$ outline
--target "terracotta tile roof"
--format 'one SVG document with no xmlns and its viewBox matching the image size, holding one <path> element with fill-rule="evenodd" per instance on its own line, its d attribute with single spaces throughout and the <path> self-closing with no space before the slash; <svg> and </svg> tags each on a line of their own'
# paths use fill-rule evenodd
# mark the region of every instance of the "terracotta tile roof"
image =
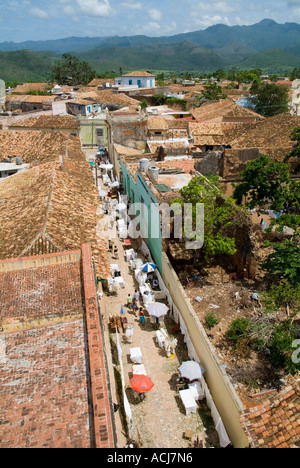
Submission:
<svg viewBox="0 0 300 468">
<path fill-rule="evenodd" d="M 82 92 L 78 91 L 76 94 L 76 102 L 81 101 L 86 101 L 87 105 L 91 102 L 103 104 L 109 104 L 122 105 L 126 106 L 132 105 L 136 106 L 140 104 L 140 101 L 129 97 L 124 94 L 116 93 L 112 90 L 102 90 L 100 91 Z M 67 102 L 73 102 L 72 100 Z"/>
<path fill-rule="evenodd" d="M 35 261 L 30 257 L 26 257 L 22 260 L 11 260 L 7 263 L 0 260 L 0 320 L 1 326 L 12 326 L 21 322 L 29 322 L 34 320 L 51 319 L 59 315 L 64 317 L 84 315 L 82 291 L 80 263 L 81 251 L 47 255 Z M 68 293 L 66 296 L 64 288 L 68 286 Z M 39 260 L 40 264 L 36 265 Z"/>
<path fill-rule="evenodd" d="M 189 126 L 188 121 L 180 119 L 174 119 L 176 118 L 169 120 L 168 119 L 167 124 L 169 129 L 178 129 L 187 130 Z"/>
<path fill-rule="evenodd" d="M 60 155 L 65 155 L 67 152 L 76 158 L 77 153 L 80 160 L 82 156 L 81 148 L 79 139 L 70 137 L 61 132 L 29 131 L 19 131 L 9 130 L 7 131 L 3 131 L 0 135 L 0 159 L 18 156 L 23 156 L 23 163 L 29 163 L 32 165 L 38 165 L 44 162 L 54 161 Z"/>
<path fill-rule="evenodd" d="M 88 86 L 95 87 L 101 86 L 106 83 L 114 84 L 114 79 L 93 79 L 88 85 Z"/>
<path fill-rule="evenodd" d="M 26 84 L 19 85 L 13 89 L 13 92 L 21 94 L 25 94 L 31 91 L 40 91 L 44 92 L 51 89 L 51 84 L 49 83 L 24 83 Z"/>
<path fill-rule="evenodd" d="M 212 121 L 216 122 L 220 122 L 228 116 L 233 117 L 242 117 L 240 118 L 249 117 L 257 117 L 263 118 L 263 117 L 246 108 L 242 108 L 231 99 L 227 98 L 227 99 L 222 100 L 215 103 L 207 104 L 195 109 L 192 109 L 191 112 L 194 118 L 199 122 Z"/>
<path fill-rule="evenodd" d="M 14 257 L 78 249 L 84 241 L 92 245 L 98 277 L 107 278 L 109 274 L 109 264 L 107 254 L 107 244 L 101 233 L 96 237 L 97 217 L 97 209 L 99 202 L 98 194 L 89 165 L 86 161 L 83 154 L 77 152 L 76 148 L 71 148 L 67 158 L 64 152 L 53 161 L 34 167 L 16 175 L 5 179 L 0 184 L 0 236 L 1 240 L 0 249 L 0 259 L 6 259 Z M 59 164 L 62 158 L 63 164 Z"/>
<path fill-rule="evenodd" d="M 187 131 L 188 127 L 188 122 L 186 121 L 181 120 L 173 118 L 169 116 L 165 118 L 163 117 L 154 117 L 150 116 L 148 120 L 148 129 L 156 131 L 155 130 L 159 131 L 160 130 L 180 130 Z"/>
<path fill-rule="evenodd" d="M 53 129 L 51 128 L 60 129 L 77 129 L 77 118 L 73 116 L 69 115 L 58 115 L 54 116 L 42 116 L 22 119 L 15 123 L 9 126 L 9 128 L 20 127 L 32 128 L 41 129 Z"/>
<path fill-rule="evenodd" d="M 118 154 L 126 156 L 138 156 L 143 157 L 144 155 L 142 152 L 142 151 L 132 148 L 117 144 L 114 144 L 114 148 L 117 152 Z"/>
<path fill-rule="evenodd" d="M 281 86 L 289 88 L 291 88 L 291 87 L 293 83 L 293 81 L 287 80 L 280 80 L 275 83 L 277 86 Z"/>
<path fill-rule="evenodd" d="M 171 139 L 169 140 L 163 140 L 159 141 L 151 140 L 147 140 L 147 144 L 151 152 L 151 153 L 155 153 L 161 145 L 162 146 L 167 150 L 168 149 L 182 149 L 182 152 L 184 155 L 189 147 L 189 143 L 187 139 Z"/>
<path fill-rule="evenodd" d="M 291 114 L 279 114 L 281 115 L 274 116 L 258 122 L 234 128 L 231 137 L 231 146 L 234 148 L 251 148 L 255 147 L 260 148 L 266 147 L 267 148 L 292 148 L 294 144 L 291 139 L 292 132 L 296 127 L 300 127 L 300 117 L 289 115 Z"/>
<path fill-rule="evenodd" d="M 36 103 L 49 102 L 53 101 L 57 99 L 56 96 L 42 96 L 36 95 L 38 96 L 30 95 L 11 95 L 11 94 L 6 96 L 6 101 L 9 102 L 19 102 Z"/>
<path fill-rule="evenodd" d="M 0 362 L 0 384 L 1 418 L 2 422 L 0 431 L 2 448 L 70 448 L 77 447 L 92 448 L 90 432 L 91 428 L 89 415 L 91 408 L 87 397 L 89 390 L 86 368 L 88 364 L 86 357 L 86 350 L 85 325 L 83 319 L 74 322 L 64 323 L 18 332 L 5 334 L 6 360 Z"/>
<path fill-rule="evenodd" d="M 288 386 L 278 393 L 262 403 L 256 406 L 251 408 L 241 416 L 241 423 L 248 436 L 251 447 L 256 448 L 299 448 L 300 434 L 300 388 L 294 378 L 290 376 L 288 382 Z"/>
<path fill-rule="evenodd" d="M 131 77 L 129 76 L 136 77 L 151 77 L 156 76 L 152 74 L 144 71 L 134 71 L 127 74 L 121 76 L 126 76 Z"/>
<path fill-rule="evenodd" d="M 228 144 L 230 141 L 229 130 L 233 127 L 240 124 L 228 124 L 213 122 L 190 122 L 189 125 L 190 133 L 194 140 L 194 146 L 213 145 L 219 145 Z"/>
<path fill-rule="evenodd" d="M 0 261 L 0 322 L 3 326 L 4 333 L 0 333 L 0 399 L 1 403 L 0 444 L 2 448 L 112 448 L 114 444 L 111 403 L 108 391 L 107 373 L 105 367 L 105 349 L 102 341 L 90 245 L 85 245 L 78 251 L 69 251 L 60 253 Z"/>
<path fill-rule="evenodd" d="M 153 117 L 149 117 L 148 122 L 148 129 L 151 130 L 165 130 L 168 128 L 168 124 L 167 120 L 163 118 Z"/>
</svg>

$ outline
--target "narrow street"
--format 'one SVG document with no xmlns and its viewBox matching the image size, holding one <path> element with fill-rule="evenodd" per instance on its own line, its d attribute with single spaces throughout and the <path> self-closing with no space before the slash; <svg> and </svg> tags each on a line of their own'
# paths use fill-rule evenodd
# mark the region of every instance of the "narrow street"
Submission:
<svg viewBox="0 0 300 468">
<path fill-rule="evenodd" d="M 110 316 L 119 315 L 123 304 L 128 323 L 133 325 L 133 335 L 131 344 L 122 329 L 119 338 L 123 354 L 123 365 L 126 393 L 132 412 L 132 426 L 128 421 L 129 436 L 142 448 L 184 448 L 191 447 L 198 436 L 204 447 L 219 447 L 218 437 L 209 409 L 204 400 L 198 402 L 199 406 L 197 412 L 186 415 L 184 406 L 176 389 L 176 380 L 178 376 L 178 368 L 182 362 L 189 360 L 187 349 L 180 331 L 173 335 L 172 330 L 176 324 L 167 314 L 161 326 L 165 329 L 171 339 L 176 337 L 178 341 L 174 358 L 168 358 L 165 350 L 159 347 L 156 341 L 156 334 L 157 326 L 151 323 L 147 311 L 145 315 L 145 324 L 139 323 L 139 319 L 127 307 L 127 296 L 138 290 L 138 285 L 125 254 L 126 247 L 122 239 L 116 238 L 113 242 L 117 245 L 119 254 L 117 259 L 110 253 L 110 263 L 118 266 L 125 284 L 117 293 L 103 294 L 100 303 L 104 326 L 105 343 L 108 356 L 109 371 L 112 389 L 113 402 L 120 404 L 118 393 L 119 389 L 115 379 L 115 370 L 120 371 L 116 343 L 116 331 L 110 327 Z M 148 376 L 153 380 L 154 386 L 151 391 L 147 392 L 144 400 L 135 399 L 130 384 L 134 364 L 130 358 L 130 348 L 140 347 L 145 368 Z M 115 414 L 119 448 L 125 447 L 128 441 L 122 423 L 122 416 L 120 408 Z M 138 249 L 138 241 L 133 241 L 132 247 L 138 253 L 138 257 L 144 262 L 145 258 Z M 192 431 L 192 439 L 188 440 L 183 436 L 187 430 Z M 107 190 L 99 177 L 99 188 Z M 86 152 L 88 160 L 95 150 L 90 150 Z M 144 303 L 139 303 L 137 307 L 142 307 Z"/>
</svg>

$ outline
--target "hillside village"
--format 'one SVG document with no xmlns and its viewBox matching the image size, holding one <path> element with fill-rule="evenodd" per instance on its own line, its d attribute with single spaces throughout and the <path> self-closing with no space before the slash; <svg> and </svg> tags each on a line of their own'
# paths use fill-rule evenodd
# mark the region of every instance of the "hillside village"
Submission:
<svg viewBox="0 0 300 468">
<path fill-rule="evenodd" d="M 279 79 L 277 85 L 288 89 L 289 111 L 268 117 L 241 105 L 241 100 L 249 98 L 249 84 L 210 79 L 224 91 L 223 99 L 203 99 L 207 80 L 183 80 L 158 82 L 154 73 L 134 71 L 113 79 L 94 79 L 87 85 L 70 86 L 59 83 L 25 83 L 7 91 L 0 103 L 0 245 L 0 448 L 70 447 L 123 448 L 129 445 L 140 448 L 299 448 L 300 366 L 290 358 L 297 348 L 285 350 L 276 363 L 269 346 L 275 331 L 289 323 L 295 340 L 299 339 L 299 296 L 278 307 L 268 294 L 281 281 L 263 266 L 278 244 L 295 248 L 295 284 L 299 288 L 299 209 L 291 193 L 291 211 L 273 208 L 270 198 L 249 208 L 245 194 L 238 204 L 232 197 L 250 165 L 266 155 L 271 163 L 284 165 L 295 148 L 294 130 L 300 129 L 300 80 Z M 186 239 L 177 237 L 174 217 L 166 217 L 172 205 L 194 201 L 196 196 L 204 203 L 204 223 L 212 221 L 209 232 L 205 228 L 203 249 L 187 248 Z M 133 390 L 131 384 L 135 365 L 142 366 L 155 385 L 148 393 Z M 281 188 L 289 185 L 299 192 L 299 161 L 296 154 L 288 159 L 289 168 Z M 178 370 L 183 363 L 192 360 L 199 364 L 202 376 L 185 380 Z M 163 304 L 169 311 L 155 320 L 149 312 L 149 305 Z M 253 338 L 238 327 L 255 325 L 260 334 Z M 287 213 L 295 216 L 293 228 L 278 221 Z M 134 221 L 136 204 L 140 204 L 138 236 Z M 128 300 L 137 290 L 139 294 L 136 311 Z M 188 404 L 180 391 L 192 392 L 196 392 Z M 267 346 L 254 347 L 268 334 Z M 141 265 L 154 264 L 154 269 L 141 271 Z"/>
</svg>

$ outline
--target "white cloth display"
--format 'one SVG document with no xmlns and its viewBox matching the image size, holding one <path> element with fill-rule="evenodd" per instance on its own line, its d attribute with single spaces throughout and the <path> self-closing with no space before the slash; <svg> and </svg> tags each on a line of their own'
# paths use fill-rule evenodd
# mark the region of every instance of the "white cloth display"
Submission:
<svg viewBox="0 0 300 468">
<path fill-rule="evenodd" d="M 145 368 L 143 364 L 137 364 L 132 366 L 133 368 L 133 374 L 136 375 L 143 375 L 147 376 L 147 373 Z"/>
<path fill-rule="evenodd" d="M 232 443 L 231 442 L 228 436 L 224 425 L 215 405 L 212 397 L 208 387 L 204 379 L 202 378 L 201 380 L 201 384 L 205 395 L 206 401 L 208 406 L 211 411 L 211 414 L 214 421 L 215 427 L 217 431 L 219 436 L 220 446 L 224 448 L 225 447 Z"/>
<path fill-rule="evenodd" d="M 123 278 L 124 277 L 115 277 L 114 279 L 114 283 L 120 284 L 118 285 L 122 288 L 125 288 L 125 282 Z"/>
<path fill-rule="evenodd" d="M 180 390 L 179 393 L 180 397 L 185 408 L 186 414 L 187 415 L 191 413 L 196 413 L 197 409 L 197 403 L 193 396 L 193 395 L 190 389 L 186 389 L 184 390 Z"/>
<path fill-rule="evenodd" d="M 124 407 L 126 415 L 131 425 L 132 418 L 132 414 L 128 399 L 126 394 L 125 387 L 125 381 L 123 367 L 122 356 L 123 354 L 121 346 L 119 341 L 119 337 L 117 329 L 116 330 L 116 336 L 117 344 L 118 356 L 121 372 L 121 376 L 123 392 Z"/>
<path fill-rule="evenodd" d="M 130 348 L 130 357 L 131 361 L 138 364 L 142 364 L 143 360 L 142 352 L 140 347 L 135 347 L 137 348 Z"/>
<path fill-rule="evenodd" d="M 116 264 L 110 264 L 110 269 L 112 276 L 113 276 L 116 271 L 120 271 L 119 266 Z"/>
<path fill-rule="evenodd" d="M 162 332 L 162 329 L 156 331 L 156 341 L 158 344 L 160 348 L 164 348 L 165 344 L 165 343 L 168 338 L 167 334 Z"/>
<path fill-rule="evenodd" d="M 134 255 L 134 249 L 130 249 L 125 252 L 126 260 L 127 262 L 132 261 L 133 261 Z"/>
<path fill-rule="evenodd" d="M 192 393 L 196 401 L 197 400 L 202 400 L 204 397 L 204 393 L 202 389 L 201 385 L 199 381 L 196 381 L 189 384 L 188 385 L 188 386 Z"/>
</svg>

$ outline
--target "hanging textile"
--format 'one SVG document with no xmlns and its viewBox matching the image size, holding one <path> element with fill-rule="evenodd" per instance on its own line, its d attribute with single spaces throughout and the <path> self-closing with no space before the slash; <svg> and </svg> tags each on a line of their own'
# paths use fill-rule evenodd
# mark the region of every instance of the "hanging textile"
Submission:
<svg viewBox="0 0 300 468">
<path fill-rule="evenodd" d="M 216 431 L 218 432 L 219 438 L 220 446 L 224 448 L 225 447 L 232 443 L 231 442 L 228 436 L 224 425 L 216 407 L 208 387 L 204 379 L 202 377 L 201 382 L 202 388 L 204 392 L 206 400 L 208 406 L 211 411 L 211 415 L 213 419 L 215 426 Z"/>
<path fill-rule="evenodd" d="M 121 372 L 121 378 L 122 382 L 123 394 L 124 407 L 126 415 L 131 425 L 132 419 L 132 414 L 128 399 L 125 390 L 125 383 L 123 367 L 122 356 L 123 354 L 121 346 L 119 340 L 119 335 L 116 327 L 116 336 L 118 355 Z"/>
</svg>

